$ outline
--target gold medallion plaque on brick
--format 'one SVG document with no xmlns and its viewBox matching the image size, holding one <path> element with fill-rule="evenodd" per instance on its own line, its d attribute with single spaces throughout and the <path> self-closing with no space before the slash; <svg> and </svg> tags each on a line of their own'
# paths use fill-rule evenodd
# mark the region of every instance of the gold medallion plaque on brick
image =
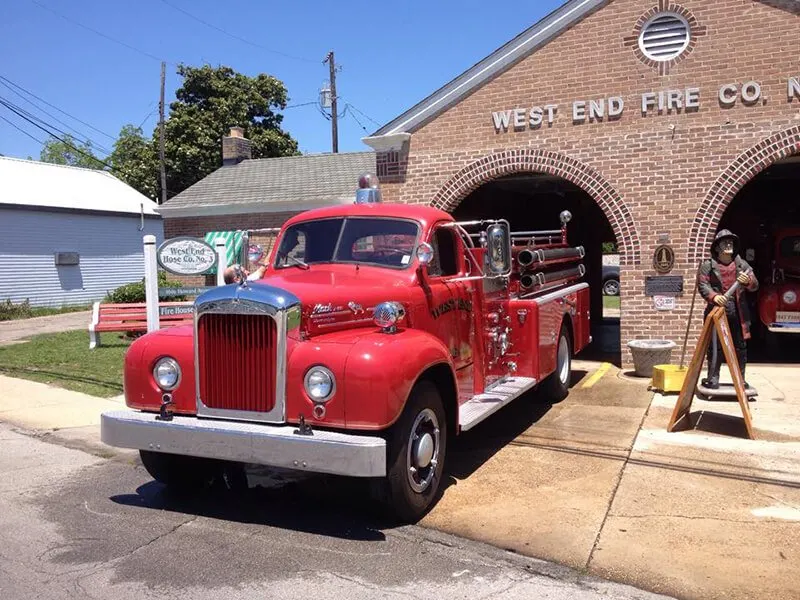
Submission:
<svg viewBox="0 0 800 600">
<path fill-rule="evenodd" d="M 742 411 L 747 432 L 749 439 L 755 439 L 752 427 L 752 421 L 743 379 L 732 339 L 730 327 L 724 307 L 715 307 L 706 318 L 696 348 L 670 420 L 667 430 L 672 432 L 684 418 L 689 422 L 689 413 L 694 397 L 708 347 L 712 340 L 713 331 L 716 330 L 726 362 L 730 370 L 739 405 Z"/>
</svg>

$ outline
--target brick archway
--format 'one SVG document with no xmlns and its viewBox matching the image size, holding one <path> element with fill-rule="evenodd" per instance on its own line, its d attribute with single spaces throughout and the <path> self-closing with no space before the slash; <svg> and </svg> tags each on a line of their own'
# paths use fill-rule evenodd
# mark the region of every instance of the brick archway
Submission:
<svg viewBox="0 0 800 600">
<path fill-rule="evenodd" d="M 631 266 L 641 264 L 640 238 L 632 214 L 618 192 L 596 171 L 584 163 L 557 152 L 525 149 L 497 152 L 476 160 L 459 171 L 439 190 L 433 201 L 433 206 L 449 212 L 453 211 L 468 194 L 484 184 L 503 176 L 523 172 L 534 172 L 558 176 L 576 185 L 591 196 L 603 211 L 611 225 L 617 240 L 622 265 Z"/>
<path fill-rule="evenodd" d="M 689 239 L 690 263 L 696 264 L 703 259 L 724 213 L 737 193 L 758 174 L 779 160 L 795 154 L 800 154 L 800 126 L 795 126 L 763 140 L 740 155 L 725 170 L 710 188 L 697 212 L 693 222 Z"/>
</svg>

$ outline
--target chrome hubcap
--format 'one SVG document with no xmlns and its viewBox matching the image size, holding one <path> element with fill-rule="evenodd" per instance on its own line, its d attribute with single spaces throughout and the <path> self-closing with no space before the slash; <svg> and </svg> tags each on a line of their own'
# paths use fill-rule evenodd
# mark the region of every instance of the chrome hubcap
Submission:
<svg viewBox="0 0 800 600">
<path fill-rule="evenodd" d="M 424 492 L 430 485 L 435 475 L 438 463 L 440 430 L 437 417 L 431 409 L 424 409 L 417 416 L 411 429 L 407 455 L 407 468 L 408 478 L 411 488 L 418 493 Z"/>
<path fill-rule="evenodd" d="M 418 468 L 423 468 L 428 467 L 433 456 L 434 448 L 434 443 L 433 438 L 430 433 L 425 433 L 414 443 L 414 451 L 413 453 L 415 466 Z"/>
<path fill-rule="evenodd" d="M 569 347 L 568 342 L 565 336 L 562 336 L 559 342 L 558 353 L 558 359 L 559 379 L 562 384 L 567 384 L 570 374 L 571 369 Z"/>
</svg>

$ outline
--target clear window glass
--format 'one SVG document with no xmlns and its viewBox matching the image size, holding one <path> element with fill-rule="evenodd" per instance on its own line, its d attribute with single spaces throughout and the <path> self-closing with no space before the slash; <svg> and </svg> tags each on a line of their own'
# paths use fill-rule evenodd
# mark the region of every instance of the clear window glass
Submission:
<svg viewBox="0 0 800 600">
<path fill-rule="evenodd" d="M 276 269 L 297 265 L 321 263 L 355 263 L 406 269 L 410 265 L 419 232 L 418 224 L 412 221 L 374 218 L 348 217 L 304 222 L 298 223 L 287 229 L 281 240 L 275 262 Z"/>
</svg>

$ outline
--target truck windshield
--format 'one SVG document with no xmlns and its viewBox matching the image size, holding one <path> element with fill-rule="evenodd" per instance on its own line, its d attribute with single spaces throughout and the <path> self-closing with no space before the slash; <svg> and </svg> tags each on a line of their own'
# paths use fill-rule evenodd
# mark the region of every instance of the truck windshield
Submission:
<svg viewBox="0 0 800 600">
<path fill-rule="evenodd" d="M 395 268 L 407 268 L 410 264 L 419 231 L 418 224 L 412 221 L 393 219 L 348 217 L 327 219 L 297 223 L 288 228 L 282 237 L 275 261 L 275 268 L 283 268 L 321 263 L 353 263 L 374 265 Z"/>
</svg>

